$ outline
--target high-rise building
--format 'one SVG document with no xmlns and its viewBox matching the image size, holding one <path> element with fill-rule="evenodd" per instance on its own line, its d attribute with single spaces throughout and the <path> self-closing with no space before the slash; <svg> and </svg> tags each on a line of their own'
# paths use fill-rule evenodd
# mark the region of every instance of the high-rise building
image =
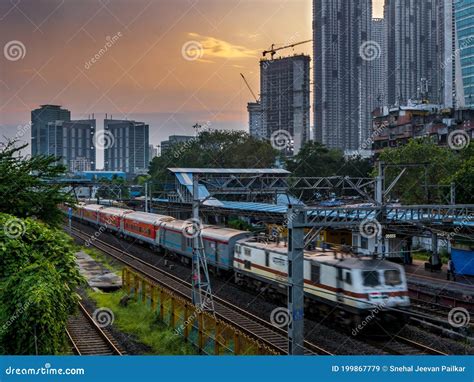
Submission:
<svg viewBox="0 0 474 382">
<path fill-rule="evenodd" d="M 66 166 L 71 173 L 78 171 L 86 171 L 95 170 L 96 156 L 96 152 L 94 142 L 94 137 L 96 129 L 96 122 L 94 118 L 90 120 L 56 121 L 47 123 L 47 150 L 44 154 L 53 155 L 59 158 L 59 162 Z"/>
<path fill-rule="evenodd" d="M 104 119 L 104 169 L 107 171 L 123 171 L 131 175 L 146 173 L 149 165 L 149 125 L 142 122 L 123 120 Z"/>
<path fill-rule="evenodd" d="M 460 63 L 459 68 L 461 72 L 462 82 L 462 88 L 463 94 L 459 95 L 464 97 L 464 105 L 460 106 L 474 107 L 474 0 L 455 1 L 455 18 L 457 41 L 457 48 L 456 53 L 459 58 Z"/>
<path fill-rule="evenodd" d="M 161 149 L 160 155 L 164 155 L 165 154 L 175 146 L 179 144 L 182 144 L 193 140 L 197 138 L 193 136 L 179 135 L 172 135 L 168 137 L 168 140 L 163 141 L 162 140 L 160 145 Z"/>
<path fill-rule="evenodd" d="M 441 63 L 439 59 L 439 38 L 438 31 L 442 29 L 439 23 L 439 13 L 438 0 L 385 0 L 384 15 L 387 31 L 387 55 L 388 105 L 406 105 L 408 100 L 427 100 L 432 103 L 441 103 Z"/>
<path fill-rule="evenodd" d="M 371 40 L 372 12 L 372 0 L 349 1 L 345 0 L 313 0 L 313 31 L 314 89 L 314 123 L 315 139 L 329 147 L 347 150 L 358 150 L 369 136 L 371 129 L 371 109 L 374 103 L 372 95 L 371 75 L 372 63 L 380 54 L 379 48 Z"/>
<path fill-rule="evenodd" d="M 272 139 L 277 135 L 287 135 L 288 144 L 284 152 L 297 154 L 300 149 L 310 138 L 310 57 L 306 55 L 293 55 L 295 56 L 260 61 L 261 100 L 262 122 L 262 131 L 267 139 Z"/>
<path fill-rule="evenodd" d="M 150 161 L 154 158 L 158 156 L 158 148 L 154 145 L 150 144 L 149 147 L 149 159 Z"/>
<path fill-rule="evenodd" d="M 386 32 L 385 23 L 383 18 L 373 18 L 371 28 L 371 36 L 370 40 L 374 42 L 374 49 L 379 53 L 375 52 L 376 56 L 372 61 L 372 81 L 373 90 L 371 93 L 371 101 L 372 99 L 371 111 L 378 107 L 382 107 L 386 105 L 387 99 L 387 64 L 386 55 L 387 51 L 386 40 Z"/>
<path fill-rule="evenodd" d="M 248 102 L 247 107 L 249 119 L 249 133 L 252 137 L 259 138 L 265 138 L 265 133 L 263 130 L 262 111 L 261 102 Z"/>
<path fill-rule="evenodd" d="M 59 120 L 64 121 L 70 121 L 70 111 L 66 109 L 62 109 L 60 105 L 41 105 L 40 108 L 31 111 L 31 152 L 32 156 L 36 155 L 47 154 L 48 150 L 48 123 Z"/>
</svg>

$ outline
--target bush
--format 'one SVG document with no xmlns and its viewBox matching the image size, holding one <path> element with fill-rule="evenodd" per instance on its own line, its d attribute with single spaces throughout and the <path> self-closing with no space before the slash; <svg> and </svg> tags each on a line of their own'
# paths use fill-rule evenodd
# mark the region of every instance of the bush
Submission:
<svg viewBox="0 0 474 382">
<path fill-rule="evenodd" d="M 65 340 L 65 329 L 68 317 L 74 312 L 79 297 L 75 290 L 82 280 L 75 263 L 73 247 L 70 239 L 61 231 L 51 228 L 33 219 L 19 219 L 9 215 L 0 213 L 0 247 L 0 323 L 0 354 L 54 354 L 62 351 Z"/>
</svg>

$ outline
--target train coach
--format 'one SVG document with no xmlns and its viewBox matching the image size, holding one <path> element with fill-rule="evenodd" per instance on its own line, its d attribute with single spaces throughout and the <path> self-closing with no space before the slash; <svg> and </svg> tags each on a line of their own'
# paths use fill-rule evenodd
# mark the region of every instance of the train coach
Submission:
<svg viewBox="0 0 474 382">
<path fill-rule="evenodd" d="M 209 265 L 213 266 L 218 270 L 228 271 L 232 269 L 233 265 L 233 257 L 235 244 L 239 240 L 251 236 L 251 232 L 237 230 L 229 228 L 207 225 L 201 226 L 201 233 L 203 248 Z M 157 245 L 171 252 L 179 254 L 188 258 L 192 258 L 193 246 L 193 239 L 192 235 L 186 233 L 186 228 L 190 225 L 189 221 L 175 220 L 164 222 L 160 227 L 157 237 Z"/>
<path fill-rule="evenodd" d="M 156 241 L 157 235 L 163 223 L 175 220 L 173 217 L 169 216 L 151 213 L 133 211 L 130 213 L 125 215 L 123 221 L 124 221 L 122 234 L 125 236 L 132 237 L 153 246 L 156 245 Z"/>
</svg>

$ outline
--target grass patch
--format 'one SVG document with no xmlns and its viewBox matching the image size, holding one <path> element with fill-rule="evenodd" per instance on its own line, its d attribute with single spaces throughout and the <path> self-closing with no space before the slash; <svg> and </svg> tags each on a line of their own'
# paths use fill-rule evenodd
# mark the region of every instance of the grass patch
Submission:
<svg viewBox="0 0 474 382">
<path fill-rule="evenodd" d="M 196 354 L 195 350 L 163 323 L 159 319 L 156 313 L 153 312 L 143 303 L 130 300 L 127 307 L 119 306 L 120 299 L 127 294 L 121 290 L 113 293 L 108 293 L 89 291 L 88 295 L 96 302 L 99 307 L 107 307 L 113 311 L 115 318 L 114 325 L 121 331 L 128 334 L 134 335 L 138 341 L 148 346 L 152 349 L 149 354 L 170 355 L 183 355 Z"/>
</svg>

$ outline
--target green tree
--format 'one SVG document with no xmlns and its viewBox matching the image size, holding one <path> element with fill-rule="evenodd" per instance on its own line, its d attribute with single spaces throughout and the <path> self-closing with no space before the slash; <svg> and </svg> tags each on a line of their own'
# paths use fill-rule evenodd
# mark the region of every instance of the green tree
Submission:
<svg viewBox="0 0 474 382">
<path fill-rule="evenodd" d="M 278 153 L 271 145 L 268 141 L 260 140 L 250 136 L 247 132 L 240 131 L 213 130 L 201 132 L 196 138 L 184 143 L 178 144 L 162 155 L 153 159 L 151 163 L 149 173 L 154 183 L 153 190 L 158 190 L 163 189 L 163 184 L 172 181 L 166 168 L 173 167 L 232 168 L 268 168 L 273 166 Z"/>
<path fill-rule="evenodd" d="M 380 155 L 379 159 L 389 165 L 385 171 L 385 184 L 389 185 L 402 170 L 405 164 L 416 165 L 418 166 L 407 167 L 407 170 L 399 180 L 391 193 L 392 198 L 397 199 L 406 204 L 441 203 L 446 202 L 445 198 L 449 193 L 449 186 L 452 175 L 456 173 L 460 168 L 462 161 L 459 153 L 446 147 L 441 147 L 434 143 L 428 139 L 412 139 L 406 145 L 395 148 L 386 148 Z"/>
<path fill-rule="evenodd" d="M 75 291 L 82 281 L 75 262 L 74 251 L 71 240 L 64 232 L 46 225 L 32 218 L 20 219 L 11 215 L 0 213 L 0 248 L 0 324 L 0 354 L 55 354 L 63 350 L 66 339 L 64 330 L 69 315 L 73 313 L 79 297 Z"/>
<path fill-rule="evenodd" d="M 20 152 L 28 145 L 17 146 L 15 141 L 0 144 L 0 212 L 9 213 L 18 217 L 35 216 L 44 221 L 54 225 L 59 224 L 62 220 L 62 213 L 58 206 L 65 202 L 72 202 L 72 198 L 64 192 L 62 185 L 50 182 L 65 174 L 65 167 L 57 163 L 57 158 L 50 156 L 23 157 Z"/>
<path fill-rule="evenodd" d="M 456 203 L 461 204 L 470 204 L 474 203 L 474 145 L 470 144 L 469 146 L 459 151 L 459 164 L 456 168 L 454 173 L 448 176 L 445 183 L 454 183 L 456 188 Z"/>
<path fill-rule="evenodd" d="M 310 141 L 304 145 L 297 155 L 286 160 L 288 170 L 296 177 L 313 177 L 340 176 L 369 177 L 372 170 L 371 160 L 357 156 L 345 158 L 342 151 L 337 149 L 330 149 L 318 142 Z"/>
</svg>

